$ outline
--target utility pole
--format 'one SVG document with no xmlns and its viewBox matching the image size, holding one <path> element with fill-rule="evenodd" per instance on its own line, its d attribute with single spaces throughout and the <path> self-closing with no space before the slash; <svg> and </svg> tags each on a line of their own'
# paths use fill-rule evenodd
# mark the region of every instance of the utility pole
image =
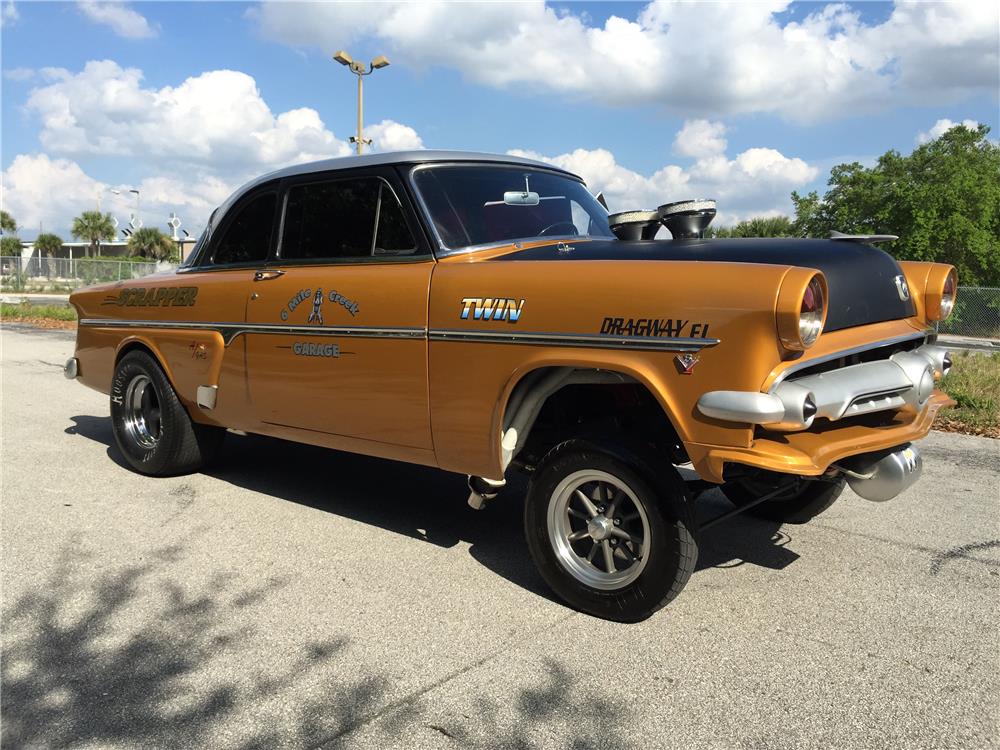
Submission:
<svg viewBox="0 0 1000 750">
<path fill-rule="evenodd" d="M 384 54 L 374 58 L 367 67 L 362 63 L 355 61 L 346 51 L 340 50 L 333 55 L 333 60 L 343 65 L 348 66 L 349 70 L 357 76 L 357 135 L 351 137 L 350 141 L 356 144 L 356 153 L 361 156 L 364 144 L 371 145 L 372 141 L 363 137 L 363 77 L 371 74 L 374 70 L 383 68 L 391 64 Z"/>
</svg>

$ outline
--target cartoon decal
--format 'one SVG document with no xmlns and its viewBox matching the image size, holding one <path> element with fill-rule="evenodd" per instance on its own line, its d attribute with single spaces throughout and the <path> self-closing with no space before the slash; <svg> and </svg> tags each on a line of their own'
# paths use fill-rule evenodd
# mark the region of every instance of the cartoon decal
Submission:
<svg viewBox="0 0 1000 750">
<path fill-rule="evenodd" d="M 623 336 L 708 338 L 709 323 L 692 323 L 688 320 L 676 319 L 604 317 L 599 333 L 606 335 Z"/>
<path fill-rule="evenodd" d="M 155 287 L 153 288 L 129 288 L 121 290 L 117 296 L 113 295 L 107 295 L 101 305 L 150 307 L 159 306 L 194 306 L 199 287 Z"/>
<path fill-rule="evenodd" d="M 471 312 L 473 320 L 505 320 L 511 324 L 518 323 L 525 301 L 524 299 L 517 300 L 512 298 L 464 298 L 460 301 L 463 308 L 460 315 L 461 320 L 468 320 Z"/>
<path fill-rule="evenodd" d="M 312 309 L 307 320 L 307 323 L 315 322 L 320 325 L 323 325 L 322 310 L 321 310 L 324 298 L 323 298 L 323 289 L 318 287 L 313 297 Z"/>
<path fill-rule="evenodd" d="M 306 322 L 311 323 L 315 322 L 319 325 L 323 325 L 322 306 L 324 300 L 324 293 L 322 288 L 317 288 L 314 293 L 312 289 L 307 288 L 298 291 L 281 310 L 279 314 L 282 321 L 288 321 L 291 313 L 303 302 L 312 298 L 312 308 Z M 352 317 L 357 315 L 359 311 L 359 303 L 349 299 L 332 289 L 325 298 L 334 303 L 340 304 L 350 313 Z"/>
</svg>

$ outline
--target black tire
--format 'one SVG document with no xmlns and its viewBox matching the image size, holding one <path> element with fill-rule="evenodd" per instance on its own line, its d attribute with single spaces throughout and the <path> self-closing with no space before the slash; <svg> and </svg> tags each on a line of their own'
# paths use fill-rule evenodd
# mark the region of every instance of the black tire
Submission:
<svg viewBox="0 0 1000 750">
<path fill-rule="evenodd" d="M 721 489 L 728 499 L 737 507 L 745 505 L 785 484 L 789 485 L 788 489 L 775 497 L 748 509 L 745 513 L 760 518 L 783 523 L 804 524 L 831 507 L 843 491 L 845 484 L 845 479 L 827 480 L 814 480 L 772 472 L 762 472 L 756 476 L 723 485 Z"/>
<path fill-rule="evenodd" d="M 193 423 L 158 363 L 147 352 L 136 350 L 124 355 L 116 367 L 111 390 L 111 417 L 114 436 L 119 449 L 130 466 L 137 472 L 152 476 L 171 476 L 195 472 L 211 461 L 217 454 L 225 434 L 225 429 Z M 137 398 L 141 405 L 133 408 L 125 403 L 129 397 Z M 145 415 L 137 427 L 136 412 Z"/>
<path fill-rule="evenodd" d="M 532 558 L 543 579 L 559 597 L 575 608 L 600 618 L 624 622 L 636 622 L 647 618 L 677 596 L 686 584 L 694 570 L 698 555 L 691 499 L 683 482 L 672 466 L 654 473 L 650 464 L 635 458 L 637 454 L 615 448 L 604 448 L 585 440 L 570 440 L 555 447 L 540 462 L 530 481 L 524 512 L 526 538 Z M 586 536 L 560 553 L 550 529 L 550 505 L 558 509 L 560 488 L 571 486 L 574 478 L 587 472 L 603 473 L 615 479 L 633 494 L 620 502 L 637 511 L 629 515 L 639 516 L 639 503 L 648 527 L 648 539 L 640 546 L 638 559 L 623 542 L 620 560 L 631 561 L 625 572 L 645 558 L 635 579 L 615 588 L 597 588 L 582 581 L 580 575 L 571 571 L 572 562 L 563 563 L 576 554 L 577 564 L 586 563 L 583 551 L 574 553 L 574 545 L 604 545 Z M 574 523 L 567 510 L 566 527 Z M 561 513 L 553 509 L 556 520 Z"/>
</svg>

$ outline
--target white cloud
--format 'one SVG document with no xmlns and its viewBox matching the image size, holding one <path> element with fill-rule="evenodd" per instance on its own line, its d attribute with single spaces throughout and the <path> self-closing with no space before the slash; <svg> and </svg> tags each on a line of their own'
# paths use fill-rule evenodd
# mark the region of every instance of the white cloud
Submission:
<svg viewBox="0 0 1000 750">
<path fill-rule="evenodd" d="M 610 151 L 603 149 L 580 149 L 553 157 L 522 150 L 512 150 L 511 154 L 536 159 L 557 165 L 583 177 L 593 192 L 603 191 L 612 212 L 631 209 L 651 209 L 667 202 L 691 198 L 715 198 L 718 202 L 717 225 L 728 225 L 747 218 L 791 212 L 790 191 L 810 184 L 819 174 L 819 169 L 798 158 L 790 158 L 771 148 L 750 148 L 730 159 L 725 153 L 706 151 L 688 168 L 669 164 L 647 176 L 621 166 Z M 686 122 L 678 136 L 685 131 L 693 132 Z"/>
<path fill-rule="evenodd" d="M 674 152 L 681 155 L 696 157 L 704 157 L 724 153 L 727 146 L 727 142 L 724 136 L 726 129 L 723 123 L 699 119 L 686 121 L 681 129 L 676 135 L 673 146 Z"/>
<path fill-rule="evenodd" d="M 307 107 L 274 114 L 262 97 L 252 76 L 231 70 L 210 71 L 187 79 L 179 85 L 156 89 L 142 87 L 142 72 L 134 68 L 123 68 L 113 61 L 90 61 L 79 74 L 62 69 L 43 69 L 43 75 L 53 83 L 31 91 L 25 109 L 41 118 L 40 142 L 50 152 L 73 155 L 94 154 L 136 157 L 170 164 L 210 166 L 217 171 L 251 176 L 266 168 L 349 154 L 349 146 L 326 129 L 317 112 Z"/>
<path fill-rule="evenodd" d="M 380 123 L 365 127 L 364 136 L 372 139 L 375 150 L 380 151 L 398 151 L 423 149 L 424 145 L 421 138 L 413 128 L 390 120 L 384 120 Z"/>
<path fill-rule="evenodd" d="M 139 39 L 155 37 L 157 33 L 144 16 L 126 5 L 124 2 L 116 1 L 104 2 L 96 0 L 82 0 L 76 4 L 80 10 L 87 18 L 93 22 L 110 27 L 119 36 L 130 39 Z"/>
<path fill-rule="evenodd" d="M 266 36 L 296 46 L 316 46 L 326 51 L 371 38 L 396 60 L 415 67 L 447 66 L 483 84 L 587 96 L 608 104 L 657 105 L 687 115 L 715 116 L 752 112 L 774 112 L 794 120 L 807 121 L 887 108 L 896 104 L 954 100 L 975 91 L 995 96 L 1000 85 L 997 33 L 1000 9 L 996 2 L 900 3 L 882 23 L 866 24 L 858 12 L 841 3 L 822 6 L 802 20 L 783 22 L 777 16 L 788 8 L 789 0 L 744 3 L 678 3 L 656 0 L 645 7 L 634 20 L 611 16 L 603 26 L 591 26 L 588 16 L 550 9 L 540 0 L 516 3 L 453 3 L 439 2 L 390 2 L 378 4 L 376 13 L 365 3 L 265 3 L 247 12 Z"/>
<path fill-rule="evenodd" d="M 36 71 L 30 68 L 22 67 L 17 67 L 15 68 L 7 69 L 3 71 L 3 77 L 6 79 L 19 82 L 28 81 L 35 77 Z"/>
<path fill-rule="evenodd" d="M 976 130 L 979 124 L 976 120 L 969 119 L 965 119 L 960 122 L 956 122 L 946 118 L 936 120 L 934 125 L 926 132 L 922 132 L 917 135 L 915 140 L 919 144 L 923 144 L 936 139 L 952 128 L 961 125 L 971 130 Z"/>
<path fill-rule="evenodd" d="M 0 27 L 5 27 L 11 25 L 17 21 L 20 16 L 13 0 L 8 0 L 4 2 L 0 11 Z"/>
<path fill-rule="evenodd" d="M 106 210 L 114 210 L 124 226 L 133 203 L 109 194 L 108 189 L 140 188 L 142 213 L 146 225 L 163 229 L 170 211 L 178 212 L 191 234 L 199 232 L 211 211 L 245 180 L 286 165 L 352 154 L 353 147 L 327 129 L 316 110 L 303 108 L 273 113 L 250 75 L 230 70 L 210 71 L 187 79 L 176 86 L 143 87 L 141 70 L 122 67 L 111 61 L 91 61 L 77 74 L 62 68 L 43 68 L 35 73 L 43 83 L 30 92 L 25 109 L 40 120 L 39 140 L 47 153 L 17 156 L 3 175 L 3 201 L 25 227 L 35 228 L 41 219 L 47 226 L 67 233 L 72 217 L 95 206 L 99 192 Z M 379 151 L 424 148 L 421 138 L 413 128 L 390 119 L 365 129 Z M 92 154 L 107 158 L 110 169 L 115 169 L 113 158 L 128 158 L 131 172 L 144 176 L 137 185 L 119 185 L 85 173 L 74 159 Z"/>
<path fill-rule="evenodd" d="M 141 215 L 146 226 L 155 226 L 167 232 L 166 220 L 172 211 L 183 217 L 183 228 L 194 234 L 200 231 L 212 210 L 232 192 L 236 184 L 208 174 L 149 177 L 135 185 L 111 184 L 91 177 L 74 161 L 41 154 L 22 154 L 15 157 L 8 169 L 1 174 L 4 187 L 4 208 L 14 215 L 25 237 L 32 236 L 41 224 L 46 231 L 54 231 L 67 240 L 71 239 L 69 228 L 73 218 L 86 210 L 95 210 L 100 200 L 101 211 L 112 213 L 124 229 L 135 207 L 132 196 L 127 193 L 130 188 L 139 188 L 141 198 Z M 122 196 L 113 195 L 112 189 L 120 190 Z"/>
</svg>

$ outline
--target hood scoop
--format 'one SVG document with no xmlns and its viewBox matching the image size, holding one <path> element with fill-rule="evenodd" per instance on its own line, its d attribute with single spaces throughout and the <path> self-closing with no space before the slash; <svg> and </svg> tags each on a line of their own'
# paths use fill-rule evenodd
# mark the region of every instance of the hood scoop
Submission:
<svg viewBox="0 0 1000 750">
<path fill-rule="evenodd" d="M 609 227 L 619 240 L 650 240 L 654 239 L 661 225 L 669 231 L 674 240 L 703 239 L 704 233 L 716 215 L 716 201 L 711 199 L 698 199 L 673 202 L 661 205 L 655 210 L 633 210 L 609 214 Z"/>
<path fill-rule="evenodd" d="M 698 199 L 668 203 L 658 207 L 657 212 L 660 221 L 670 232 L 674 239 L 701 239 L 704 233 L 716 215 L 716 201 L 709 199 Z"/>
</svg>

